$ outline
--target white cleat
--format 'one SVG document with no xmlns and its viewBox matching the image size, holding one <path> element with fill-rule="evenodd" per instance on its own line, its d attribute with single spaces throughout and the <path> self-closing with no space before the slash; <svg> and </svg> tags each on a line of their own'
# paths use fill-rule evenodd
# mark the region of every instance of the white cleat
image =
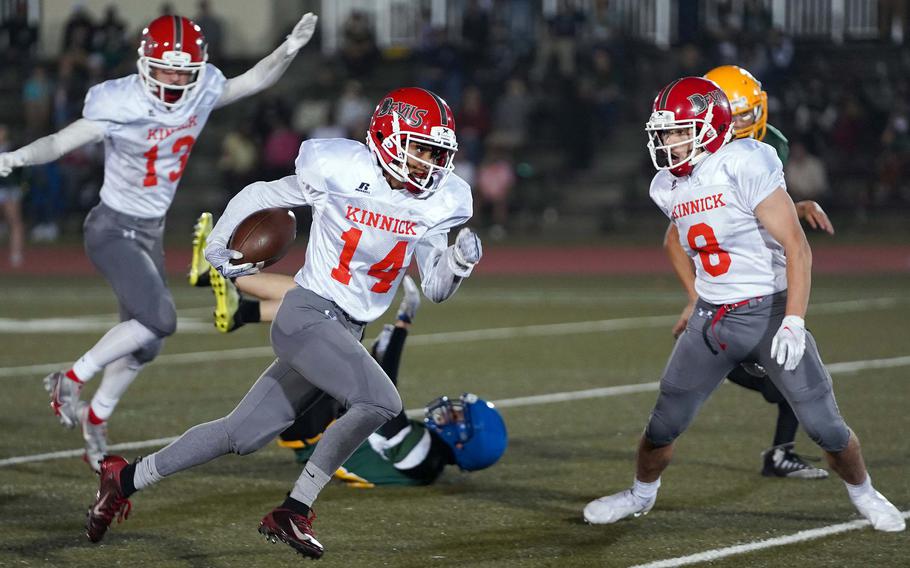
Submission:
<svg viewBox="0 0 910 568">
<path fill-rule="evenodd" d="M 865 518 L 871 522 L 872 526 L 875 530 L 886 532 L 899 532 L 904 531 L 906 527 L 906 523 L 900 511 L 881 494 L 877 490 L 856 499 L 851 499 L 856 508 Z"/>
<path fill-rule="evenodd" d="M 50 397 L 50 406 L 64 427 L 70 429 L 75 427 L 79 422 L 79 400 L 82 384 L 69 379 L 63 372 L 58 371 L 50 374 L 43 379 L 44 387 Z"/>
<path fill-rule="evenodd" d="M 633 495 L 631 488 L 609 496 L 602 497 L 587 504 L 583 511 L 585 522 L 592 524 L 611 524 L 628 517 L 638 517 L 647 514 L 652 508 L 656 500 L 656 497 L 649 500 L 645 500 Z"/>
</svg>

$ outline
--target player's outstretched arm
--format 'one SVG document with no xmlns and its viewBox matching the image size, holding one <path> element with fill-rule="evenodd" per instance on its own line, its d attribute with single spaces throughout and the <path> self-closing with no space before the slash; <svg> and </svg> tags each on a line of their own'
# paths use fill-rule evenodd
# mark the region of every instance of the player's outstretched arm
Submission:
<svg viewBox="0 0 910 568">
<path fill-rule="evenodd" d="M 671 222 L 668 227 L 664 239 L 664 249 L 679 280 L 686 291 L 688 299 L 687 305 L 683 309 L 678 320 L 671 330 L 676 339 L 685 330 L 688 320 L 691 315 L 698 297 L 695 288 L 695 272 L 693 263 L 679 242 L 679 234 L 676 225 Z"/>
<path fill-rule="evenodd" d="M 462 280 L 470 275 L 482 256 L 482 246 L 479 237 L 470 229 L 465 227 L 459 232 L 453 245 L 446 248 L 447 243 L 446 234 L 438 234 L 424 239 L 417 245 L 416 254 L 420 271 L 423 291 L 427 298 L 434 303 L 442 302 L 452 296 L 459 287 Z"/>
<path fill-rule="evenodd" d="M 300 49 L 310 41 L 314 33 L 318 17 L 311 13 L 307 13 L 301 18 L 287 38 L 277 49 L 261 60 L 253 67 L 241 75 L 227 80 L 222 94 L 217 103 L 215 108 L 224 106 L 243 98 L 262 91 L 275 84 L 284 73 Z"/>
<path fill-rule="evenodd" d="M 795 203 L 798 216 L 801 220 L 806 222 L 811 228 L 827 232 L 828 234 L 833 235 L 835 231 L 832 223 L 827 215 L 822 208 L 817 202 L 810 200 L 805 200 Z"/>
<path fill-rule="evenodd" d="M 14 168 L 48 163 L 79 147 L 89 143 L 98 142 L 104 138 L 105 130 L 103 123 L 83 118 L 76 121 L 54 134 L 40 138 L 29 144 L 12 152 L 0 153 L 0 177 L 7 177 Z"/>
</svg>

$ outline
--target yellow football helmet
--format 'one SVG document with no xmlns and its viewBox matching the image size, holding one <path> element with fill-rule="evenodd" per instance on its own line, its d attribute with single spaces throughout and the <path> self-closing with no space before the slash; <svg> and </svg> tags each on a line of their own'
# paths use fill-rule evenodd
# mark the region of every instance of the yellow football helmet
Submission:
<svg viewBox="0 0 910 568">
<path fill-rule="evenodd" d="M 734 130 L 734 138 L 742 138 L 751 137 L 761 141 L 765 136 L 767 124 L 767 94 L 762 88 L 761 84 L 749 71 L 734 65 L 725 65 L 714 68 L 704 76 L 718 85 L 728 97 L 735 121 L 737 115 L 752 113 L 753 120 L 751 125 Z"/>
</svg>

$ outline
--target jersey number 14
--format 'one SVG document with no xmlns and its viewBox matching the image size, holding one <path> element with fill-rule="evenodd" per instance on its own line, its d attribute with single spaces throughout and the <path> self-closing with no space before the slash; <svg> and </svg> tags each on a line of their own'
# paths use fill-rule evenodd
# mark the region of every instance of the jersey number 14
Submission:
<svg viewBox="0 0 910 568">
<path fill-rule="evenodd" d="M 370 288 L 373 293 L 384 293 L 388 292 L 403 266 L 407 247 L 407 241 L 399 241 L 385 257 L 370 267 L 368 275 L 379 280 Z M 341 234 L 344 245 L 339 261 L 339 265 L 331 270 L 331 277 L 344 285 L 348 286 L 352 277 L 349 266 L 360 240 L 363 231 L 353 227 Z"/>
</svg>

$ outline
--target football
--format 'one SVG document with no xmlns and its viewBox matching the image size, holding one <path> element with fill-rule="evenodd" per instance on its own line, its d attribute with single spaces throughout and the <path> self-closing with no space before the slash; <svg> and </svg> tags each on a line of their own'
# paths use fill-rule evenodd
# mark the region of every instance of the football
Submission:
<svg viewBox="0 0 910 568">
<path fill-rule="evenodd" d="M 243 220 L 236 228 L 230 240 L 229 248 L 241 252 L 244 257 L 238 262 L 264 262 L 264 267 L 270 266 L 282 258 L 288 251 L 296 236 L 296 218 L 292 211 L 281 208 L 270 208 L 255 212 Z"/>
</svg>

